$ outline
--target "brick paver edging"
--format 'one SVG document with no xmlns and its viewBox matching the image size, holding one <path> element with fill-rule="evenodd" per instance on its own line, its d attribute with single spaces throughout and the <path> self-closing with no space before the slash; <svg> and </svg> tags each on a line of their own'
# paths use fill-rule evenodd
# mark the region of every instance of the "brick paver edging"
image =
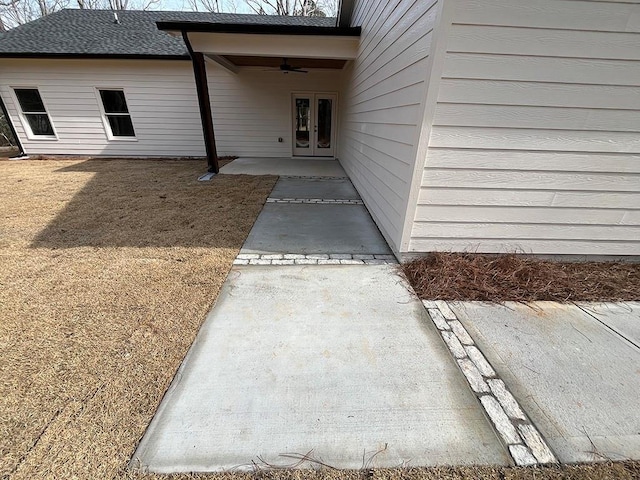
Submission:
<svg viewBox="0 0 640 480">
<path fill-rule="evenodd" d="M 258 254 L 244 254 L 240 253 L 233 262 L 234 265 L 366 265 L 396 264 L 397 260 L 393 255 L 365 254 Z"/>
<path fill-rule="evenodd" d="M 492 367 L 477 347 L 469 334 L 445 301 L 434 301 L 422 300 L 423 304 L 474 393 L 479 399 L 485 411 L 508 450 L 516 465 L 523 466 L 554 463 L 559 462 L 536 428 Z"/>
<path fill-rule="evenodd" d="M 307 198 L 273 198 L 269 197 L 271 198 L 267 198 L 266 203 L 291 204 L 318 204 L 341 205 L 363 205 L 363 201 L 356 199 L 325 199 L 315 198 L 311 199 Z"/>
</svg>

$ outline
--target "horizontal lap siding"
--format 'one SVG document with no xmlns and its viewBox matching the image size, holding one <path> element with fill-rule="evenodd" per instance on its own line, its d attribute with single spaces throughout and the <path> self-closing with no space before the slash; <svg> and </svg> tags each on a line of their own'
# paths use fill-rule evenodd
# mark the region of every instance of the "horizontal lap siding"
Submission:
<svg viewBox="0 0 640 480">
<path fill-rule="evenodd" d="M 28 154 L 90 155 L 155 157 L 160 156 L 204 156 L 204 145 L 191 64 L 185 61 L 81 60 L 0 60 L 0 92 L 25 149 Z M 33 86 L 39 89 L 57 134 L 58 140 L 29 140 L 24 132 L 10 88 L 20 86 Z M 133 141 L 108 140 L 95 91 L 96 87 L 124 89 L 137 140 Z"/>
<path fill-rule="evenodd" d="M 0 60 L 0 92 L 27 153 L 33 155 L 42 154 L 151 157 L 156 156 L 205 156 L 205 151 L 199 109 L 191 63 L 187 61 L 39 60 Z M 339 92 L 341 71 L 313 71 L 308 74 L 294 74 L 284 75 L 279 72 L 266 72 L 261 69 L 242 69 L 236 76 L 216 65 L 209 64 L 207 68 L 217 146 L 219 155 L 234 155 L 279 157 L 291 155 L 291 92 L 296 91 Z M 28 140 L 9 89 L 16 86 L 34 86 L 39 88 L 58 136 L 58 140 Z M 138 141 L 108 141 L 95 91 L 96 87 L 123 88 Z"/>
<path fill-rule="evenodd" d="M 395 250 L 399 248 L 412 179 L 419 133 L 424 107 L 423 102 L 426 92 L 427 63 L 431 47 L 433 29 L 437 20 L 437 0 L 363 0 L 356 2 L 351 25 L 363 27 L 358 57 L 347 67 L 344 77 L 345 91 L 343 97 L 339 151 L 340 160 L 387 240 Z"/>
<path fill-rule="evenodd" d="M 277 70 L 262 68 L 242 68 L 236 75 L 215 64 L 208 64 L 207 69 L 217 147 L 221 155 L 233 155 L 257 157 L 290 157 L 292 153 L 292 92 L 311 92 L 338 93 L 338 104 L 336 115 L 340 104 L 341 70 L 311 70 L 306 74 L 284 74 Z M 337 139 L 338 145 L 342 139 L 339 135 Z"/>
<path fill-rule="evenodd" d="M 439 250 L 469 250 L 487 252 L 519 251 L 547 254 L 640 255 L 640 3 L 569 0 L 459 0 L 449 35 L 443 75 L 409 250 L 415 252 Z"/>
</svg>

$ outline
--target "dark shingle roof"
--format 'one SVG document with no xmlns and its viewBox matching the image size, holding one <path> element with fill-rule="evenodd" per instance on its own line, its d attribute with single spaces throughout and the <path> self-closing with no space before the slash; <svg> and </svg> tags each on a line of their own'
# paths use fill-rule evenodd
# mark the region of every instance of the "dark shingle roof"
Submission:
<svg viewBox="0 0 640 480">
<path fill-rule="evenodd" d="M 335 27 L 336 18 L 271 16 L 238 14 L 218 14 L 198 12 L 138 11 L 118 11 L 119 23 L 115 23 L 112 10 L 83 10 L 65 9 L 0 34 L 0 57 L 15 56 L 109 56 L 138 57 L 142 56 L 179 58 L 188 56 L 187 50 L 181 38 L 174 37 L 157 29 L 156 22 L 206 22 L 218 24 L 274 25 L 300 27 Z"/>
</svg>

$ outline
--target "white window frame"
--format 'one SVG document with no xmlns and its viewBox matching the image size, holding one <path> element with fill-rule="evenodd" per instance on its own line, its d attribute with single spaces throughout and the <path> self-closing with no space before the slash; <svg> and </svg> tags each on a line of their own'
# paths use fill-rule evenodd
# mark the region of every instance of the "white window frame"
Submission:
<svg viewBox="0 0 640 480">
<path fill-rule="evenodd" d="M 101 86 L 99 87 L 95 87 L 95 93 L 97 101 L 101 114 L 102 121 L 106 136 L 109 141 L 138 142 L 137 133 L 137 129 L 135 125 L 128 101 L 128 96 L 126 90 L 122 87 Z M 111 126 L 107 117 L 101 95 L 100 94 L 100 90 L 123 91 L 125 99 L 127 103 L 128 114 L 108 114 L 111 115 L 118 115 L 123 116 L 127 115 L 130 117 L 134 131 L 134 136 L 114 136 L 112 132 Z"/>
<path fill-rule="evenodd" d="M 10 87 L 10 92 L 15 105 L 18 116 L 28 139 L 32 141 L 49 141 L 53 140 L 57 141 L 58 139 L 57 131 L 46 103 L 40 87 L 31 85 L 32 86 L 17 85 Z M 37 135 L 33 133 L 31 126 L 26 116 L 28 113 L 37 114 L 41 114 L 44 112 L 23 112 L 22 106 L 15 91 L 17 89 L 19 90 L 24 89 L 37 90 L 43 105 L 50 124 L 54 133 L 53 135 Z"/>
</svg>

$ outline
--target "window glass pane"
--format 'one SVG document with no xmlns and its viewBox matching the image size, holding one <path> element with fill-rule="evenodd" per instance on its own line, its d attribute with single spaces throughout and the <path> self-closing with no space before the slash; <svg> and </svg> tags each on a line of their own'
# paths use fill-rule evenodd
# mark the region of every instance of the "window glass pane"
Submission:
<svg viewBox="0 0 640 480">
<path fill-rule="evenodd" d="M 106 113 L 128 113 L 128 109 L 123 91 L 115 90 L 100 90 L 100 96 L 101 96 L 105 112 Z"/>
<path fill-rule="evenodd" d="M 26 113 L 37 112 L 41 112 L 45 113 L 46 111 L 40 95 L 37 89 L 14 89 L 15 92 L 23 112 Z"/>
<path fill-rule="evenodd" d="M 50 122 L 47 113 L 43 114 L 27 114 L 25 115 L 28 121 L 32 131 L 34 135 L 44 135 L 53 136 L 54 132 L 52 126 Z"/>
<path fill-rule="evenodd" d="M 135 136 L 133 125 L 130 116 L 124 116 L 120 115 L 116 116 L 108 115 L 107 117 L 111 128 L 112 134 L 115 137 L 120 136 L 131 137 Z"/>
</svg>

